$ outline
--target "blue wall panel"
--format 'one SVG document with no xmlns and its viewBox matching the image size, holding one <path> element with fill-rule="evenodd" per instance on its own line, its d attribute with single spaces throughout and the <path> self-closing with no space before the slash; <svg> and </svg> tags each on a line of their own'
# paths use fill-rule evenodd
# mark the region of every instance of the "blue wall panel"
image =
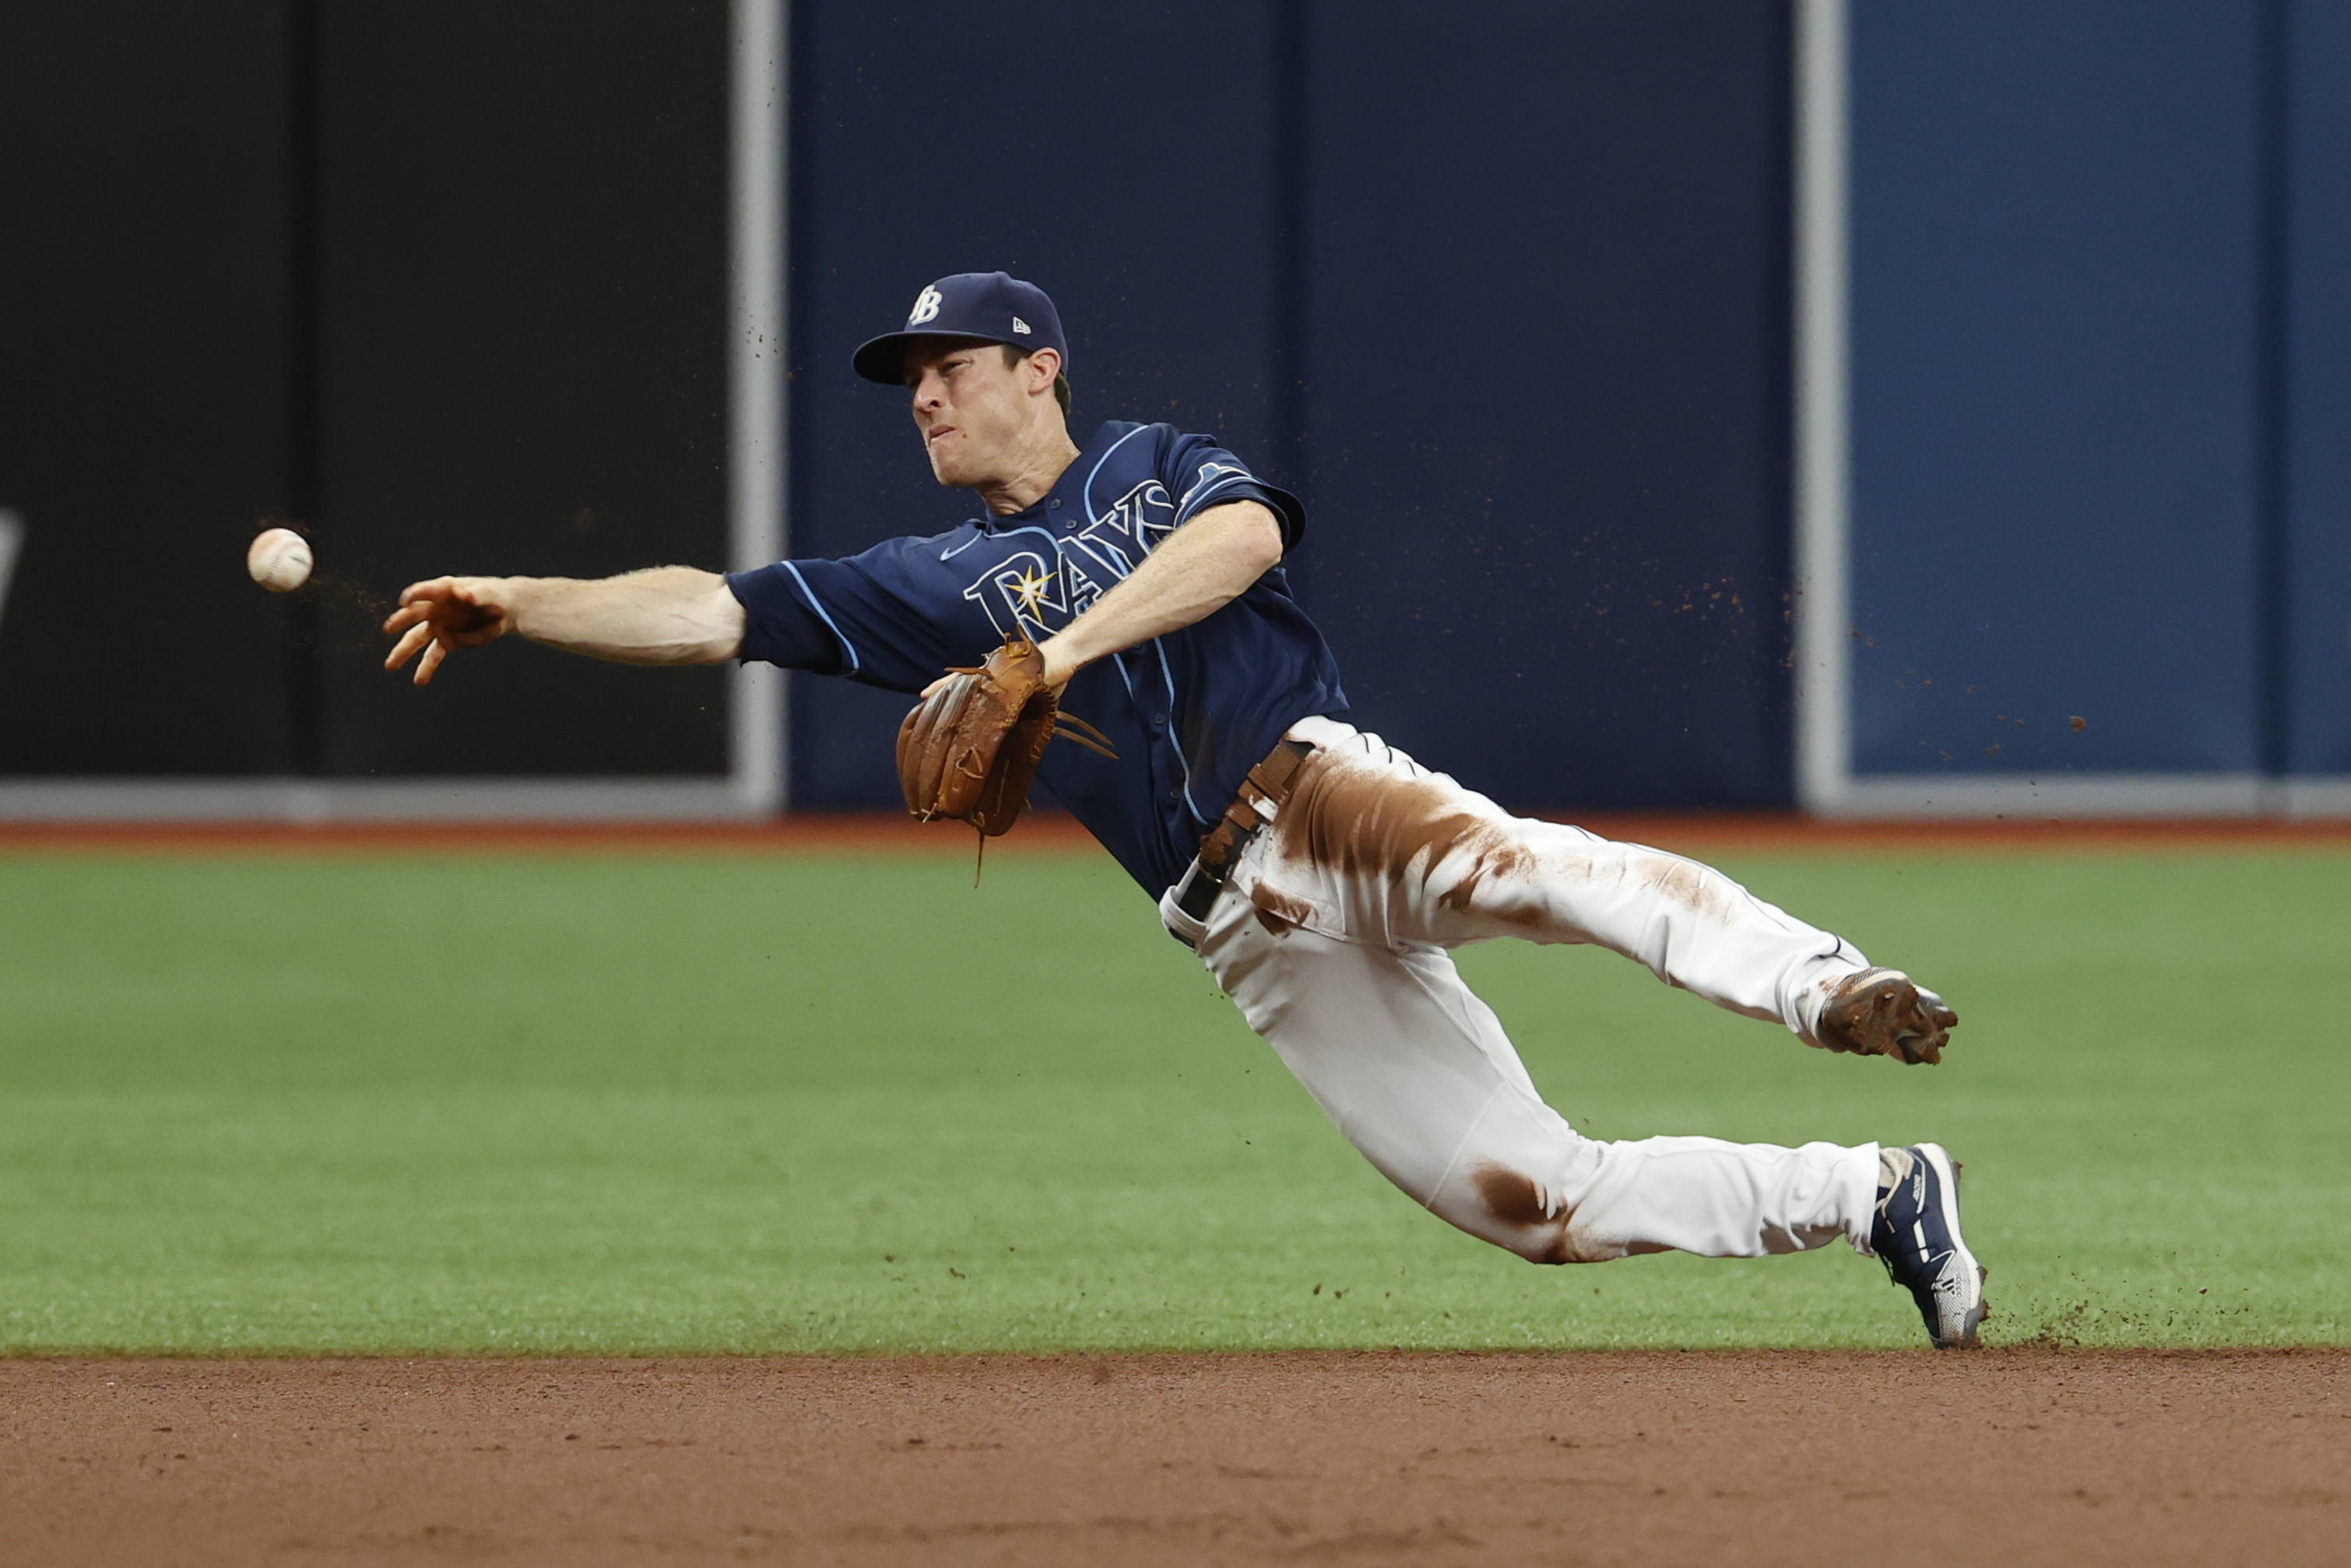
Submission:
<svg viewBox="0 0 2351 1568">
<path fill-rule="evenodd" d="M 2288 597 L 2292 610 L 2288 699 L 2290 768 L 2298 773 L 2351 775 L 2351 5 L 2306 3 L 2294 7 L 2290 104 L 2287 329 Z"/>
<path fill-rule="evenodd" d="M 1854 573 L 1856 771 L 2237 770 L 2257 767 L 2258 6 L 2235 0 L 1990 0 L 1958 7 L 1861 1 L 1854 26 Z"/>
<path fill-rule="evenodd" d="M 1070 327 L 1079 421 L 1163 418 L 1217 432 L 1270 476 L 1302 489 L 1315 521 L 1294 579 L 1336 646 L 1359 718 L 1509 801 L 1534 806 L 1786 800 L 1787 36 L 1778 0 L 1399 6 L 1026 4 L 887 9 L 825 0 L 795 7 L 792 551 L 830 556 L 969 516 L 970 501 L 932 485 L 900 393 L 855 382 L 846 363 L 855 342 L 900 320 L 918 287 L 945 271 L 1004 267 L 1049 288 Z M 793 800 L 816 809 L 894 803 L 889 740 L 904 702 L 834 680 L 795 681 Z"/>
<path fill-rule="evenodd" d="M 1078 436 L 1103 419 L 1165 420 L 1219 434 L 1271 477 L 1284 477 L 1274 448 L 1274 132 L 1278 99 L 1272 9 L 1242 0 L 1167 0 L 1108 7 L 1062 0 L 1016 0 L 983 6 L 877 6 L 815 0 L 794 7 L 791 549 L 796 556 L 846 555 L 890 535 L 943 530 L 978 510 L 975 497 L 935 485 L 901 392 L 856 381 L 848 361 L 857 342 L 899 325 L 922 285 L 945 273 L 1004 267 L 1052 294 L 1069 333 Z M 906 700 L 834 679 L 793 677 L 793 803 L 811 809 L 897 804 L 891 743 Z"/>
<path fill-rule="evenodd" d="M 1540 807 L 1782 802 L 1790 793 L 1787 703 L 1787 40 L 1784 5 L 1762 0 L 1642 4 L 1485 0 L 1443 8 L 1311 2 L 1305 33 L 1308 223 L 1303 291 L 1308 468 L 1318 523 L 1296 574 L 1339 655 L 1359 721 L 1504 801 Z"/>
</svg>

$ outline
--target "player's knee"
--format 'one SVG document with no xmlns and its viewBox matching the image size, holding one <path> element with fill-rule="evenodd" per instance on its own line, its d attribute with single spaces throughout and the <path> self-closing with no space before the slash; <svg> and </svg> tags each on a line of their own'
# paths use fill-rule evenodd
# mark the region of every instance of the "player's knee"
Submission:
<svg viewBox="0 0 2351 1568">
<path fill-rule="evenodd" d="M 1495 1244 L 1528 1262 L 1541 1265 L 1593 1264 L 1615 1260 L 1633 1251 L 1663 1249 L 1627 1247 L 1618 1242 L 1599 1243 L 1578 1236 L 1570 1226 L 1561 1225 L 1544 1234 L 1509 1238 L 1489 1237 Z"/>
<path fill-rule="evenodd" d="M 1564 1264 L 1582 1260 L 1572 1255 L 1565 1244 L 1564 1234 L 1538 1239 L 1514 1238 L 1507 1239 L 1489 1238 L 1498 1246 L 1526 1262 L 1540 1265 Z"/>
<path fill-rule="evenodd" d="M 1583 1233 L 1576 1225 L 1576 1211 L 1543 1184 L 1502 1164 L 1489 1164 L 1479 1166 L 1471 1175 L 1477 1198 L 1477 1211 L 1455 1221 L 1466 1229 L 1533 1264 L 1562 1264 L 1603 1261 L 1625 1255 L 1622 1243 L 1599 1241 Z"/>
</svg>

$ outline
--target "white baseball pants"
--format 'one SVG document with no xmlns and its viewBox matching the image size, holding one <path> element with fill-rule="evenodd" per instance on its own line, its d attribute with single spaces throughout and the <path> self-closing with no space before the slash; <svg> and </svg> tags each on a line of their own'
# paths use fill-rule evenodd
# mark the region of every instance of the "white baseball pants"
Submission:
<svg viewBox="0 0 2351 1568">
<path fill-rule="evenodd" d="M 1605 1143 L 1583 1137 L 1541 1100 L 1496 1016 L 1461 980 L 1448 949 L 1507 935 L 1543 943 L 1600 945 L 1645 964 L 1662 979 L 1739 1013 L 1780 1022 L 1810 1041 L 1829 991 L 1867 961 L 1847 943 L 1792 918 L 1707 866 L 1652 849 L 1606 841 L 1576 828 L 1519 818 L 1364 732 L 1328 718 L 1307 718 L 1289 733 L 1317 748 L 1301 766 L 1290 799 L 1246 848 L 1204 923 L 1162 900 L 1163 919 L 1198 951 L 1209 972 L 1344 1134 L 1390 1181 L 1454 1226 L 1536 1262 L 1586 1262 L 1667 1249 L 1738 1258 L 1808 1249 L 1843 1235 L 1866 1255 L 1878 1173 L 1878 1145 L 1780 1147 L 1683 1135 Z"/>
</svg>

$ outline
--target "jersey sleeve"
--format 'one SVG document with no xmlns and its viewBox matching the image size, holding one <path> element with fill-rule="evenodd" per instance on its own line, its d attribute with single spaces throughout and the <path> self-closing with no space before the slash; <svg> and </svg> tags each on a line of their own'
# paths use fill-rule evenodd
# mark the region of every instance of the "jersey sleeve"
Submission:
<svg viewBox="0 0 2351 1568">
<path fill-rule="evenodd" d="M 794 562 L 787 561 L 751 570 L 726 573 L 727 586 L 746 611 L 746 628 L 739 658 L 824 674 L 842 674 L 845 665 L 844 644 L 822 619 L 800 580 Z"/>
<path fill-rule="evenodd" d="M 1285 555 L 1296 549 L 1306 532 L 1306 511 L 1298 497 L 1255 476 L 1240 459 L 1203 435 L 1177 434 L 1168 442 L 1160 460 L 1160 479 L 1176 501 L 1176 527 L 1203 510 L 1238 500 L 1255 500 L 1271 510 L 1280 523 Z"/>
<path fill-rule="evenodd" d="M 953 606 L 939 602 L 939 584 L 923 563 L 974 529 L 944 536 L 889 539 L 849 559 L 798 559 L 726 577 L 730 589 L 747 611 L 747 624 L 741 656 L 820 674 L 841 674 L 867 685 L 906 693 L 916 692 L 958 659 L 947 645 Z"/>
</svg>

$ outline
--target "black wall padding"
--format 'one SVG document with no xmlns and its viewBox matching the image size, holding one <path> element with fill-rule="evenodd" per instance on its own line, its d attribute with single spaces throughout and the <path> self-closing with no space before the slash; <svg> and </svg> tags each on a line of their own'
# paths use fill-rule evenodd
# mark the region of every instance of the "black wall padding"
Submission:
<svg viewBox="0 0 2351 1568">
<path fill-rule="evenodd" d="M 26 543 L 0 619 L 0 774 L 264 774 L 290 767 L 294 745 L 287 609 L 246 580 L 242 556 L 258 517 L 289 503 L 287 68 L 279 8 L 250 0 L 179 5 L 150 1 L 0 7 L 0 507 L 23 514 Z"/>
<path fill-rule="evenodd" d="M 355 579 L 362 604 L 326 600 L 322 624 L 324 760 L 333 775 L 715 773 L 726 767 L 723 674 L 593 664 L 516 641 L 452 663 L 424 693 L 382 674 L 378 600 L 408 580 L 442 572 L 599 576 L 660 562 L 725 567 L 726 37 L 724 4 L 592 5 L 440 3 L 326 6 L 320 34 L 321 557 Z"/>
</svg>

